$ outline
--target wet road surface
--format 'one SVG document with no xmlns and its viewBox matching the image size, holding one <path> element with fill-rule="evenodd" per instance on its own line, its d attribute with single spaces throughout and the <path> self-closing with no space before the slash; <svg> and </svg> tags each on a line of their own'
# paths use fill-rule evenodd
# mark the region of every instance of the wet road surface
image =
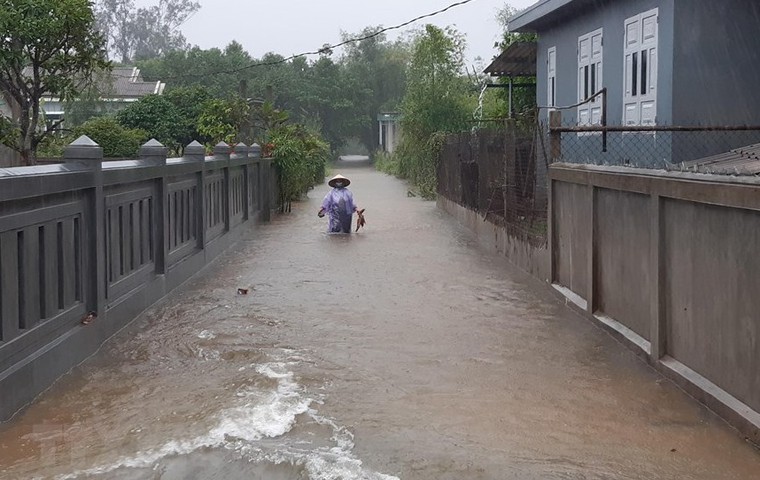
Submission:
<svg viewBox="0 0 760 480">
<path fill-rule="evenodd" d="M 352 161 L 334 170 L 348 176 L 359 208 L 367 208 L 367 229 L 351 236 L 325 235 L 326 221 L 315 216 L 326 186 L 318 187 L 287 216 L 277 216 L 119 334 L 86 363 L 71 372 L 11 422 L 0 427 L 0 479 L 42 478 L 113 479 L 410 479 L 433 480 L 490 479 L 760 479 L 760 455 L 723 422 L 660 376 L 602 331 L 570 311 L 531 278 L 478 248 L 473 236 L 429 202 L 407 196 L 405 184 Z M 236 295 L 239 287 L 250 288 L 249 295 Z"/>
</svg>

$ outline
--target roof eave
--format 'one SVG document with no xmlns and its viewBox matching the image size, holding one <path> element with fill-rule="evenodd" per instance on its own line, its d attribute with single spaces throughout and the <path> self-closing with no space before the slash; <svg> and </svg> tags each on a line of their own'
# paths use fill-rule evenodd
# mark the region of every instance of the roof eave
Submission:
<svg viewBox="0 0 760 480">
<path fill-rule="evenodd" d="M 512 16 L 508 21 L 508 28 L 510 32 L 536 32 L 536 24 L 561 8 L 577 0 L 542 0 L 534 5 Z"/>
</svg>

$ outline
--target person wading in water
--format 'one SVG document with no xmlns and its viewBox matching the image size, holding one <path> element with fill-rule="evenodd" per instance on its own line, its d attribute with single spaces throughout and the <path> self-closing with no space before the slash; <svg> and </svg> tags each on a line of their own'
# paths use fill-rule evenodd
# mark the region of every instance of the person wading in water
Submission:
<svg viewBox="0 0 760 480">
<path fill-rule="evenodd" d="M 329 180 L 328 185 L 333 188 L 325 196 L 318 214 L 320 218 L 328 214 L 328 233 L 350 233 L 351 229 L 353 214 L 355 211 L 358 215 L 357 232 L 359 227 L 364 225 L 363 210 L 359 210 L 355 204 L 352 193 L 347 187 L 351 183 L 349 179 L 339 174 Z"/>
</svg>

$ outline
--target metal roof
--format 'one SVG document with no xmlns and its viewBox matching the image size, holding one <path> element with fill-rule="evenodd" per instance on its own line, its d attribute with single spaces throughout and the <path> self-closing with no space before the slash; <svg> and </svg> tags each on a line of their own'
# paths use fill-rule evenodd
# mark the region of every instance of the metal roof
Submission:
<svg viewBox="0 0 760 480">
<path fill-rule="evenodd" d="M 683 163 L 682 166 L 683 170 L 707 173 L 745 175 L 760 175 L 760 143 L 737 148 L 724 153 Z"/>
<path fill-rule="evenodd" d="M 496 77 L 510 76 L 514 77 L 535 76 L 537 65 L 537 42 L 518 42 L 512 44 L 499 55 L 483 72 Z"/>
</svg>

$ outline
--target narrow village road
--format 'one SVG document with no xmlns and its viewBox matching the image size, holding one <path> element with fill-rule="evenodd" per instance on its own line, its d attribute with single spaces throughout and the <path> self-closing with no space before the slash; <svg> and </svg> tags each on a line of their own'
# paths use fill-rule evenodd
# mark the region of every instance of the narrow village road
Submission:
<svg viewBox="0 0 760 480">
<path fill-rule="evenodd" d="M 0 479 L 42 478 L 121 479 L 375 479 L 434 480 L 521 479 L 643 479 L 751 480 L 760 476 L 760 454 L 722 421 L 656 373 L 601 330 L 569 310 L 535 280 L 509 266 L 505 260 L 480 250 L 472 235 L 431 203 L 407 195 L 405 184 L 353 160 L 333 169 L 349 177 L 358 205 L 367 209 L 367 229 L 349 236 L 325 235 L 325 220 L 315 216 L 326 186 L 318 187 L 288 215 L 278 216 L 111 340 L 100 352 L 51 388 L 35 404 L 0 429 Z M 248 295 L 237 295 L 237 288 L 249 288 Z"/>
</svg>

